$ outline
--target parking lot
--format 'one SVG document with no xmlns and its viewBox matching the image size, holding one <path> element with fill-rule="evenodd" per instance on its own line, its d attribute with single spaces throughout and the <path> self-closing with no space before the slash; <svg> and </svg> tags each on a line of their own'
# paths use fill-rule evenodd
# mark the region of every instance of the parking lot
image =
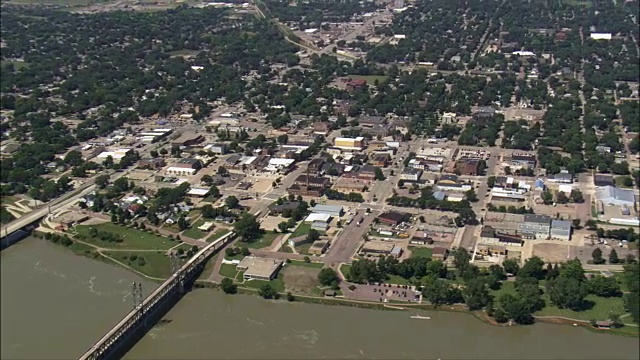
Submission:
<svg viewBox="0 0 640 360">
<path fill-rule="evenodd" d="M 343 291 L 345 298 L 349 299 L 367 301 L 389 302 L 389 301 L 412 302 L 419 302 L 419 295 L 416 295 L 414 287 L 405 285 L 380 284 L 378 285 L 355 284 L 356 288 L 352 291 L 347 288 L 347 286 L 344 286 Z"/>
</svg>

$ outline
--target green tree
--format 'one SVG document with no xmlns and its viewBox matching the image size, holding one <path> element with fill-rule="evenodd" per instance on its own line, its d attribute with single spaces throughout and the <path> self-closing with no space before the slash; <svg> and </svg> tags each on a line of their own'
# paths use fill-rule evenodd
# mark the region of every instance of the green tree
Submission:
<svg viewBox="0 0 640 360">
<path fill-rule="evenodd" d="M 312 242 L 318 240 L 320 236 L 320 234 L 318 231 L 314 229 L 310 229 L 306 239 L 308 242 Z"/>
<path fill-rule="evenodd" d="M 375 167 L 374 172 L 374 179 L 377 180 L 381 181 L 385 180 L 385 177 L 382 171 L 379 167 Z"/>
<path fill-rule="evenodd" d="M 592 251 L 593 264 L 603 264 L 607 261 L 603 258 L 602 254 L 602 250 L 599 248 L 597 248 Z"/>
<path fill-rule="evenodd" d="M 323 268 L 319 273 L 318 275 L 318 279 L 321 285 L 326 286 L 330 286 L 334 284 L 335 283 L 339 283 L 340 279 L 337 274 L 333 269 L 329 268 Z"/>
<path fill-rule="evenodd" d="M 185 217 L 184 216 L 180 216 L 177 223 L 180 230 L 181 231 L 186 230 L 188 227 L 188 223 Z"/>
<path fill-rule="evenodd" d="M 619 258 L 617 253 L 615 249 L 612 249 L 609 255 L 609 263 L 611 264 L 615 264 L 619 263 Z"/>
<path fill-rule="evenodd" d="M 485 282 L 482 279 L 478 278 L 476 279 L 472 279 L 467 283 L 463 293 L 466 305 L 468 306 L 469 310 L 476 310 L 484 308 L 487 304 L 491 298 L 488 292 Z"/>
<path fill-rule="evenodd" d="M 545 205 L 549 205 L 553 203 L 553 196 L 551 192 L 547 190 L 546 189 L 543 193 L 542 191 L 541 197 Z"/>
<path fill-rule="evenodd" d="M 591 278 L 588 282 L 588 288 L 589 292 L 595 295 L 603 297 L 612 297 L 621 295 L 620 287 L 617 281 L 614 277 L 606 277 L 598 275 Z"/>
<path fill-rule="evenodd" d="M 521 269 L 519 269 L 517 275 L 524 278 L 528 277 L 532 277 L 540 280 L 544 278 L 544 263 L 538 256 L 533 256 L 525 261 L 525 263 Z"/>
<path fill-rule="evenodd" d="M 435 306 L 438 306 L 447 303 L 448 297 L 449 286 L 447 282 L 441 279 L 431 279 L 425 284 L 424 284 L 422 292 L 425 299 Z"/>
<path fill-rule="evenodd" d="M 278 298 L 278 294 L 276 290 L 274 289 L 270 283 L 265 283 L 260 287 L 259 291 L 259 295 L 263 297 L 265 299 L 276 299 Z"/>
<path fill-rule="evenodd" d="M 547 280 L 546 285 L 546 289 L 550 299 L 553 304 L 560 308 L 566 308 L 574 310 L 580 310 L 584 304 L 584 299 L 588 292 L 585 282 L 582 282 L 571 277 L 562 276 L 557 277 L 559 278 Z"/>
<path fill-rule="evenodd" d="M 217 198 L 221 197 L 221 193 L 218 187 L 214 185 L 210 187 L 209 192 L 209 196 L 214 197 L 212 198 Z"/>
<path fill-rule="evenodd" d="M 500 296 L 498 300 L 503 316 L 507 319 L 513 320 L 517 323 L 522 324 L 529 324 L 533 322 L 533 318 L 530 312 L 520 298 L 511 294 L 507 293 Z"/>
<path fill-rule="evenodd" d="M 239 205 L 239 201 L 235 196 L 231 195 L 225 199 L 225 204 L 229 209 L 233 209 L 237 207 Z"/>
<path fill-rule="evenodd" d="M 104 188 L 109 184 L 110 176 L 108 175 L 100 175 L 95 178 L 95 183 L 98 188 Z"/>
<path fill-rule="evenodd" d="M 234 224 L 234 232 L 240 237 L 243 242 L 252 242 L 258 239 L 262 234 L 262 230 L 260 229 L 260 225 L 257 221 L 256 217 L 246 212 L 241 214 L 238 220 Z"/>
<path fill-rule="evenodd" d="M 502 265 L 503 265 L 504 270 L 509 274 L 517 275 L 519 270 L 519 264 L 517 260 L 513 258 L 509 258 L 504 260 Z"/>
<path fill-rule="evenodd" d="M 234 284 L 232 279 L 226 277 L 222 280 L 221 284 L 223 291 L 227 294 L 233 294 L 237 293 L 237 286 Z"/>
</svg>

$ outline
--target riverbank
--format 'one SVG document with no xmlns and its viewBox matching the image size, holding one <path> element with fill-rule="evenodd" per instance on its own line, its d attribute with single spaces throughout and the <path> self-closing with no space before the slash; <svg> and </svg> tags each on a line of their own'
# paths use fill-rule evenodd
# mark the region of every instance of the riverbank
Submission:
<svg viewBox="0 0 640 360">
<path fill-rule="evenodd" d="M 315 296 L 307 294 L 292 293 L 296 301 L 314 304 L 354 307 L 366 309 L 402 311 L 420 310 L 427 311 L 455 312 L 468 314 L 487 324 L 501 327 L 513 325 L 498 323 L 483 311 L 470 311 L 463 305 L 459 304 L 439 306 L 428 304 L 392 304 L 347 299 L 342 297 Z M 73 238 L 73 243 L 67 246 L 57 243 L 71 250 L 75 255 L 80 255 L 126 269 L 157 283 L 161 283 L 165 278 L 151 276 L 113 257 L 112 249 L 102 249 L 108 253 L 104 254 L 99 247 Z M 557 316 L 533 316 L 536 322 L 584 327 L 591 331 L 626 336 L 636 337 L 640 336 L 640 332 L 638 326 L 627 325 L 617 329 L 604 329 L 593 327 L 588 321 Z M 194 288 L 209 288 L 221 291 L 219 285 L 201 276 L 194 284 Z M 239 294 L 257 296 L 260 290 L 256 287 L 249 287 L 239 284 L 237 288 Z M 281 298 L 285 299 L 287 294 L 279 288 L 278 292 Z M 214 260 L 212 257 L 204 268 L 211 270 L 209 266 Z M 35 232 L 41 239 L 44 239 L 44 234 Z M 153 267 L 163 267 L 157 261 Z"/>
</svg>

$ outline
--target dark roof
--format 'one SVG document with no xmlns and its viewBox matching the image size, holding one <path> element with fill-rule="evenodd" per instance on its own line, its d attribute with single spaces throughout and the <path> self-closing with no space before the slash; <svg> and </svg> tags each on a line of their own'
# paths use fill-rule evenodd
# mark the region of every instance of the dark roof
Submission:
<svg viewBox="0 0 640 360">
<path fill-rule="evenodd" d="M 521 237 L 521 236 L 516 235 L 502 234 L 498 233 L 494 236 L 496 236 L 500 242 L 507 243 L 517 244 L 521 244 L 524 242 Z"/>
<path fill-rule="evenodd" d="M 599 174 L 595 174 L 594 177 L 594 182 L 595 186 L 614 186 L 615 184 L 613 177 L 610 175 Z"/>
<path fill-rule="evenodd" d="M 524 155 L 513 155 L 512 157 L 512 161 L 524 161 L 535 162 L 536 160 L 536 156 L 534 155 L 526 155 L 522 154 Z"/>
<path fill-rule="evenodd" d="M 525 222 L 535 223 L 546 224 L 550 225 L 551 221 L 550 217 L 546 215 L 530 214 L 525 214 L 524 219 Z"/>
<path fill-rule="evenodd" d="M 375 173 L 375 167 L 371 165 L 367 164 L 363 166 L 359 169 L 360 174 L 361 173 Z"/>
<path fill-rule="evenodd" d="M 484 226 L 481 231 L 481 237 L 493 238 L 495 235 L 495 229 L 490 226 Z"/>
<path fill-rule="evenodd" d="M 388 211 L 378 216 L 378 219 L 385 219 L 390 220 L 394 222 L 399 223 L 409 218 L 409 214 L 392 211 Z"/>
<path fill-rule="evenodd" d="M 197 159 L 187 158 L 183 158 L 178 161 L 179 164 L 185 164 L 194 165 L 199 163 L 200 161 Z"/>
<path fill-rule="evenodd" d="M 299 204 L 298 202 L 286 202 L 281 205 L 277 205 L 272 208 L 271 207 L 271 211 L 277 213 L 282 212 L 288 210 L 293 210 L 297 208 Z"/>
</svg>

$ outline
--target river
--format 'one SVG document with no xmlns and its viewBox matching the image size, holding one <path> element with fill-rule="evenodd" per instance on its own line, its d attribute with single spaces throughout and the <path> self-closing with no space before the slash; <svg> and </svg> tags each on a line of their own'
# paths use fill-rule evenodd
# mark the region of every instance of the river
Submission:
<svg viewBox="0 0 640 360">
<path fill-rule="evenodd" d="M 547 324 L 519 327 L 493 327 L 465 314 L 428 311 L 431 320 L 410 319 L 407 312 L 383 311 L 300 303 L 270 302 L 252 296 L 238 295 L 230 296 L 211 289 L 197 289 L 186 295 L 165 317 L 169 322 L 155 327 L 127 354 L 126 359 L 313 359 L 447 359 L 460 358 L 529 359 L 533 358 L 636 359 L 640 357 L 637 339 L 596 333 L 580 328 Z M 141 281 L 138 277 L 122 269 L 74 255 L 58 246 L 34 239 L 28 239 L 2 253 L 2 358 L 76 358 L 130 309 L 129 288 L 132 281 Z M 150 290 L 153 285 L 143 281 L 143 289 Z"/>
</svg>

